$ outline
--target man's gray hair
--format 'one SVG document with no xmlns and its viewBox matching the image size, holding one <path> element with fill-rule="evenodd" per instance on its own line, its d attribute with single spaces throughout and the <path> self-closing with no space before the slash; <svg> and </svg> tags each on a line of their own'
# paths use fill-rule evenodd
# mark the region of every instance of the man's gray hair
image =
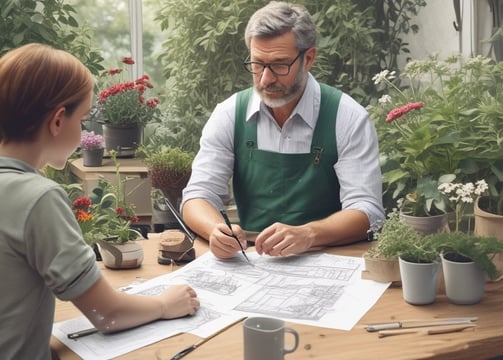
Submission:
<svg viewBox="0 0 503 360">
<path fill-rule="evenodd" d="M 307 9 L 303 6 L 284 2 L 273 1 L 264 7 L 256 11 L 250 18 L 245 31 L 245 42 L 248 49 L 250 49 L 250 42 L 253 37 L 264 38 L 274 37 L 282 35 L 290 31 L 295 34 L 296 48 L 300 51 L 316 46 L 316 28 Z"/>
</svg>

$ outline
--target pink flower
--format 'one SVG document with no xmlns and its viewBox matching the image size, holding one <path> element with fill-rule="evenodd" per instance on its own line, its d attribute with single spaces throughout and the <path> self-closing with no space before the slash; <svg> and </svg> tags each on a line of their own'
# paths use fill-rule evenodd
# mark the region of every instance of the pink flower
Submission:
<svg viewBox="0 0 503 360">
<path fill-rule="evenodd" d="M 386 119 L 386 122 L 391 122 L 402 117 L 406 114 L 413 110 L 417 110 L 423 107 L 424 106 L 424 102 L 416 102 L 414 103 L 409 103 L 407 104 L 394 109 L 389 113 Z"/>
</svg>

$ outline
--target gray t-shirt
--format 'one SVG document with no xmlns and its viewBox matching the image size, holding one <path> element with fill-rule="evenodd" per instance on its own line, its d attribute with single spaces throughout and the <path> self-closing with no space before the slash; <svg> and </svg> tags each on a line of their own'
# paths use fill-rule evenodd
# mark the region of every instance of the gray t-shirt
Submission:
<svg viewBox="0 0 503 360">
<path fill-rule="evenodd" d="M 0 157 L 0 274 L 2 274 L 2 294 L 0 298 L 0 354 L 3 359 L 50 359 L 50 339 L 54 317 L 55 296 L 62 300 L 72 300 L 87 291 L 101 276 L 92 249 L 84 241 L 78 224 L 74 217 L 67 194 L 57 183 L 42 176 L 34 169 L 26 163 L 6 157 Z"/>
</svg>

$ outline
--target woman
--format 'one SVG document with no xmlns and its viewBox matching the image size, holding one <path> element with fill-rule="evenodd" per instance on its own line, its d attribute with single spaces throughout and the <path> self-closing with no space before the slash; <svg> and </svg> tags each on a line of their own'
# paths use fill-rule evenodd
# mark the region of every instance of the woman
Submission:
<svg viewBox="0 0 503 360">
<path fill-rule="evenodd" d="M 61 169 L 80 142 L 81 122 L 87 118 L 91 107 L 94 82 L 91 74 L 82 63 L 69 53 L 39 44 L 30 44 L 10 51 L 0 59 L 0 273 L 4 275 L 0 300 L 0 352 L 5 359 L 50 359 L 50 339 L 54 314 L 55 298 L 72 301 L 99 331 L 110 332 L 126 329 L 159 319 L 175 318 L 194 314 L 200 305 L 195 290 L 185 285 L 173 286 L 160 296 L 150 297 L 126 294 L 113 289 L 101 275 L 92 250 L 84 241 L 79 227 L 73 215 L 67 195 L 58 184 L 40 175 L 37 170 L 47 164 Z"/>
</svg>

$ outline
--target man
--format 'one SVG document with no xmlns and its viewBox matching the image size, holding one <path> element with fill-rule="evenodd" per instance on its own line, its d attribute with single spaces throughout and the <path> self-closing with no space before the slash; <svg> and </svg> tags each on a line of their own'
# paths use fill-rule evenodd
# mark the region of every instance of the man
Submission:
<svg viewBox="0 0 503 360">
<path fill-rule="evenodd" d="M 189 227 L 209 241 L 210 249 L 219 258 L 231 258 L 240 248 L 238 241 L 246 247 L 246 235 L 244 230 L 260 232 L 254 242 L 258 253 L 279 256 L 298 254 L 324 246 L 351 243 L 366 238 L 370 226 L 384 221 L 381 182 L 376 133 L 366 111 L 350 97 L 333 88 L 319 84 L 309 72 L 316 57 L 316 30 L 309 14 L 304 7 L 281 2 L 272 2 L 252 15 L 245 32 L 245 40 L 250 53 L 244 67 L 253 75 L 254 91 L 243 91 L 218 104 L 203 130 L 200 150 L 194 161 L 191 179 L 184 190 L 182 213 Z M 230 198 L 229 182 L 231 178 L 241 225 L 234 224 L 231 229 L 225 224 L 219 211 Z"/>
</svg>

